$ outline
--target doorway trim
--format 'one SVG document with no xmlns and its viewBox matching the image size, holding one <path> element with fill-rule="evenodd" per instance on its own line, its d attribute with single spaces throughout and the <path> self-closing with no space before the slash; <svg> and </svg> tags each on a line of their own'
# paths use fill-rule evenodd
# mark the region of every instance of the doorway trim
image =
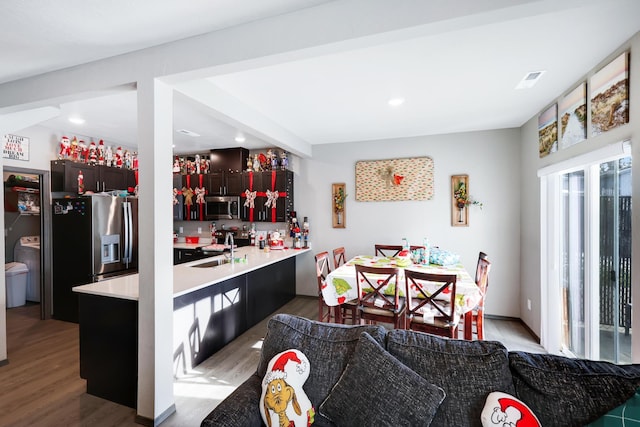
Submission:
<svg viewBox="0 0 640 427">
<path fill-rule="evenodd" d="M 51 251 L 51 212 L 50 171 L 36 169 L 15 167 L 4 165 L 3 172 L 7 173 L 30 174 L 39 176 L 40 190 L 40 245 L 41 243 L 40 256 L 41 273 L 40 290 L 41 297 L 40 306 L 40 318 L 43 320 L 52 318 L 52 274 Z"/>
</svg>

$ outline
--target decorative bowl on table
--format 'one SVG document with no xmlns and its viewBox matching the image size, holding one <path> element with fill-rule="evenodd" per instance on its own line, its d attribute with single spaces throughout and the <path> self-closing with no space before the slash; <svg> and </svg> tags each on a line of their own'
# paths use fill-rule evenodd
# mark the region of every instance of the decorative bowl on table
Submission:
<svg viewBox="0 0 640 427">
<path fill-rule="evenodd" d="M 404 267 L 408 266 L 412 264 L 411 252 L 408 250 L 401 250 L 396 257 L 396 265 L 399 267 Z"/>
</svg>

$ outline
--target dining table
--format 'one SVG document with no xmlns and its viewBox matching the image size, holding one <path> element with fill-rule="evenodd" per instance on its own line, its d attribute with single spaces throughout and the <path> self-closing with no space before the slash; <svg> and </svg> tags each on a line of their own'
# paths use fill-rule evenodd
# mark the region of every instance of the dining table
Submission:
<svg viewBox="0 0 640 427">
<path fill-rule="evenodd" d="M 407 259 L 395 257 L 387 257 L 364 255 L 357 255 L 327 275 L 325 286 L 322 289 L 322 297 L 327 305 L 334 307 L 358 298 L 355 265 L 362 265 L 376 267 L 399 267 L 398 281 L 399 279 L 403 297 L 405 286 L 404 271 L 408 270 L 436 274 L 455 274 L 457 278 L 456 283 L 456 295 L 455 299 L 456 311 L 461 315 L 475 308 L 482 298 L 482 293 L 480 289 L 461 263 L 457 263 L 449 265 L 423 264 L 414 263 Z M 441 284 L 425 282 L 425 290 L 435 292 Z M 411 289 L 412 297 L 418 297 L 415 291 Z M 392 280 L 387 286 L 395 286 Z M 363 292 L 368 291 L 363 288 Z"/>
</svg>

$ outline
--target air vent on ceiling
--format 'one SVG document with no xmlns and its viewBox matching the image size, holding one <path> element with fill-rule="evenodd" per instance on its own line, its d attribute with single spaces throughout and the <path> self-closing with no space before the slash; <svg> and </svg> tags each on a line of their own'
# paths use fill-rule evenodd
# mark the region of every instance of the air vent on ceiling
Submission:
<svg viewBox="0 0 640 427">
<path fill-rule="evenodd" d="M 530 72 L 526 74 L 524 78 L 520 81 L 516 87 L 516 89 L 525 89 L 533 87 L 539 80 L 546 71 L 533 71 L 535 72 Z"/>
<path fill-rule="evenodd" d="M 194 132 L 190 131 L 186 129 L 178 129 L 180 130 L 176 130 L 176 132 L 189 136 L 194 137 L 199 137 L 200 135 Z"/>
</svg>

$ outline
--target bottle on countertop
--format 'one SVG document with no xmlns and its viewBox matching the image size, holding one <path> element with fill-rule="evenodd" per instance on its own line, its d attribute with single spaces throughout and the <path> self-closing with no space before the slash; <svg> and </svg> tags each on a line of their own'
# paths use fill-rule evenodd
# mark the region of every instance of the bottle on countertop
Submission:
<svg viewBox="0 0 640 427">
<path fill-rule="evenodd" d="M 402 241 L 402 249 L 405 250 L 409 250 L 410 248 L 410 246 L 407 238 L 403 238 Z"/>
</svg>

